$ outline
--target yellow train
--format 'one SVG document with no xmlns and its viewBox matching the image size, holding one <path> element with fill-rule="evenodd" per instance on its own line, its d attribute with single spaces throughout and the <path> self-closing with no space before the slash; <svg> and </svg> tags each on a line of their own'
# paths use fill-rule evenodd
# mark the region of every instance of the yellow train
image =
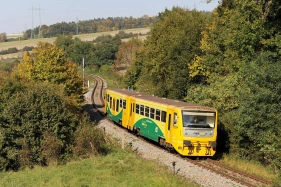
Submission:
<svg viewBox="0 0 281 187">
<path fill-rule="evenodd" d="M 216 153 L 217 137 L 218 113 L 215 109 L 191 103 L 183 102 L 154 96 L 130 90 L 120 89 L 113 88 L 115 89 L 107 89 L 105 93 L 105 113 L 110 119 L 141 136 L 142 136 L 157 142 L 161 145 L 168 149 L 177 151 L 180 155 L 187 156 L 212 156 Z"/>
</svg>

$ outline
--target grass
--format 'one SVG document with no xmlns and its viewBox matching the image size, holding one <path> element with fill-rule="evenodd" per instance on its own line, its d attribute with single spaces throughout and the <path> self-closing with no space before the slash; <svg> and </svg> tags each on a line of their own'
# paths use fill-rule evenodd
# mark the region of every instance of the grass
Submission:
<svg viewBox="0 0 281 187">
<path fill-rule="evenodd" d="M 36 167 L 33 169 L 27 169 L 17 172 L 10 172 L 0 173 L 0 186 L 20 187 L 33 186 L 44 186 L 48 187 L 57 186 L 81 186 L 88 187 L 92 186 L 107 187 L 115 186 L 116 187 L 128 187 L 132 186 L 141 187 L 155 187 L 160 186 L 171 187 L 175 186 L 180 187 L 184 187 L 188 186 L 193 187 L 198 186 L 184 178 L 173 174 L 168 168 L 160 165 L 153 161 L 149 161 L 139 158 L 136 154 L 120 150 L 105 156 L 94 157 L 79 161 L 75 161 L 59 166 L 52 166 L 44 168 L 42 167 Z"/>
<path fill-rule="evenodd" d="M 265 179 L 269 181 L 273 181 L 273 182 L 278 180 L 278 173 L 275 173 L 272 168 L 268 167 L 266 167 L 255 161 L 253 161 L 243 160 L 232 155 L 224 155 L 223 159 L 220 161 L 234 168 L 247 172 L 247 173 L 255 175 Z"/>
</svg>

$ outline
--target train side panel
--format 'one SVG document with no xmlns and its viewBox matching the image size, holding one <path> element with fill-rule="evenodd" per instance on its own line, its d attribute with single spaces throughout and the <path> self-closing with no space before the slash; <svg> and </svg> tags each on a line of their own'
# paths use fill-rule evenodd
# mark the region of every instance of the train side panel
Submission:
<svg viewBox="0 0 281 187">
<path fill-rule="evenodd" d="M 111 90 L 107 90 L 106 92 L 105 113 L 107 114 L 108 118 L 112 120 L 117 123 L 124 125 L 126 127 L 125 123 L 126 124 L 127 124 L 129 119 L 129 96 L 115 92 Z"/>
<path fill-rule="evenodd" d="M 145 101 L 141 99 L 135 98 L 134 97 L 133 101 L 135 101 L 135 110 L 133 113 L 134 119 L 134 123 L 133 127 L 134 129 L 139 131 L 140 135 L 155 141 L 158 142 L 160 138 L 164 138 L 165 130 L 165 122 L 161 121 L 161 111 L 165 111 L 167 109 L 166 108 L 162 106 L 156 105 L 154 103 Z"/>
</svg>

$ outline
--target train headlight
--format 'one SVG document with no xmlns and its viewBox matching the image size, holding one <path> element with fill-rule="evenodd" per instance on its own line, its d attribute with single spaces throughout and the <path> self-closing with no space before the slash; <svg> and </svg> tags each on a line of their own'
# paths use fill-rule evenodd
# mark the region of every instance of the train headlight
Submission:
<svg viewBox="0 0 281 187">
<path fill-rule="evenodd" d="M 187 140 L 184 140 L 184 145 L 188 146 L 188 147 L 192 146 L 192 145 L 191 141 Z"/>
</svg>

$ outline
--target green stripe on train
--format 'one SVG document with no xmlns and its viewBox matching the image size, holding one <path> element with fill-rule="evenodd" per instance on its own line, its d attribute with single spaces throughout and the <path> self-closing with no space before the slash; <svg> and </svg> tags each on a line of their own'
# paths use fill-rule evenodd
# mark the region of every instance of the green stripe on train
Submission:
<svg viewBox="0 0 281 187">
<path fill-rule="evenodd" d="M 119 121 L 122 121 L 123 108 L 117 115 L 113 115 L 111 112 L 109 107 L 108 106 L 107 104 L 106 108 L 107 114 L 109 118 L 117 123 L 119 123 Z"/>
<path fill-rule="evenodd" d="M 157 142 L 158 142 L 158 138 L 160 137 L 164 138 L 163 133 L 156 123 L 150 119 L 148 118 L 143 118 L 139 120 L 134 124 L 135 128 L 139 128 L 140 129 L 140 133 L 141 135 Z"/>
</svg>

